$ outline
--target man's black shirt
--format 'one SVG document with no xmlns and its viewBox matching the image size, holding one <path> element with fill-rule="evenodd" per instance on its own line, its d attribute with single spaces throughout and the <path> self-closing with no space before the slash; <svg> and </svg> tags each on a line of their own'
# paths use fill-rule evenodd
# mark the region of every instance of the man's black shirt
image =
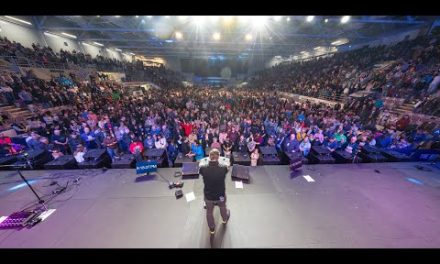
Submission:
<svg viewBox="0 0 440 264">
<path fill-rule="evenodd" d="M 204 183 L 204 194 L 206 199 L 215 201 L 220 200 L 220 197 L 225 197 L 225 181 L 226 175 L 228 171 L 227 167 L 216 164 L 211 163 L 207 166 L 202 166 L 200 169 L 200 174 L 202 175 Z"/>
</svg>

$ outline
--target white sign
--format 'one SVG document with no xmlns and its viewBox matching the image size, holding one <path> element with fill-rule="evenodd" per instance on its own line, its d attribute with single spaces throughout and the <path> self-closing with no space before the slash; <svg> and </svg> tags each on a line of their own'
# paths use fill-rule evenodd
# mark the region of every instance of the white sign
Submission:
<svg viewBox="0 0 440 264">
<path fill-rule="evenodd" d="M 308 182 L 315 182 L 315 181 L 310 175 L 307 175 L 303 176 Z"/>
<path fill-rule="evenodd" d="M 235 181 L 235 187 L 238 189 L 243 189 L 243 182 L 241 181 Z"/>
<path fill-rule="evenodd" d="M 188 203 L 189 202 L 195 200 L 195 197 L 194 192 L 189 192 L 191 193 L 187 193 L 185 196 L 185 197 Z"/>
</svg>

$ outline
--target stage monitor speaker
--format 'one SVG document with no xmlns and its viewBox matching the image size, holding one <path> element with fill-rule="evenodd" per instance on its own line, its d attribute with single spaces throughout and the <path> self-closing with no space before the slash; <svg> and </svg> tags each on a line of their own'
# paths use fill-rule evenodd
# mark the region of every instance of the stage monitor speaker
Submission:
<svg viewBox="0 0 440 264">
<path fill-rule="evenodd" d="M 336 163 L 351 163 L 353 162 L 353 158 L 352 154 L 349 153 L 343 150 L 337 150 L 333 152 L 332 151 L 332 155 L 335 159 Z M 355 158 L 358 159 L 358 158 L 359 157 Z"/>
<path fill-rule="evenodd" d="M 199 163 L 197 162 L 184 162 L 182 165 L 182 179 L 190 179 L 199 178 Z"/>
<path fill-rule="evenodd" d="M 312 163 L 323 164 L 333 164 L 335 163 L 335 159 L 332 156 L 328 155 L 317 155 L 313 154 L 315 155 L 311 155 L 309 161 L 310 159 L 314 162 Z"/>
<path fill-rule="evenodd" d="M 361 152 L 364 154 L 381 153 L 380 149 L 379 149 L 376 147 L 368 145 L 365 145 L 361 147 Z"/>
<path fill-rule="evenodd" d="M 390 161 L 396 162 L 400 162 L 411 161 L 411 160 L 410 156 L 407 155 L 396 151 L 390 150 L 381 150 L 382 155 L 384 156 Z"/>
<path fill-rule="evenodd" d="M 260 151 L 263 156 L 265 155 L 269 155 L 271 156 L 275 155 L 278 156 L 278 153 L 275 147 L 271 146 L 262 146 L 261 148 L 260 146 Z"/>
<path fill-rule="evenodd" d="M 135 167 L 135 163 L 136 161 L 133 155 L 131 154 L 123 154 L 119 159 L 117 158 L 116 157 L 112 163 L 112 168 L 120 168 L 118 169 L 125 168 L 133 168 Z"/>
<path fill-rule="evenodd" d="M 364 160 L 366 162 L 373 162 L 371 163 L 378 162 L 386 162 L 387 160 L 387 158 L 380 153 L 371 153 L 367 154 L 365 153 L 361 153 L 362 160 Z"/>
<path fill-rule="evenodd" d="M 285 153 L 289 160 L 289 167 L 291 171 L 295 171 L 301 169 L 302 167 L 303 162 L 303 158 L 304 158 L 302 154 L 298 152 L 292 153 L 287 153 L 289 152 Z"/>
<path fill-rule="evenodd" d="M 53 160 L 53 158 L 50 152 L 46 150 L 29 150 L 24 156 L 24 160 L 26 160 L 31 164 L 34 169 L 43 169 L 45 164 L 52 160 Z"/>
<path fill-rule="evenodd" d="M 315 156 L 318 155 L 329 155 L 332 153 L 324 146 L 312 146 L 311 149 L 311 153 L 315 155 Z"/>
<path fill-rule="evenodd" d="M 231 175 L 231 179 L 234 181 L 242 181 L 248 183 L 250 182 L 250 176 L 249 167 L 247 166 L 240 165 L 234 164 L 232 170 Z"/>
<path fill-rule="evenodd" d="M 282 164 L 281 159 L 277 156 L 279 155 L 263 155 L 262 159 L 263 163 L 263 165 L 280 165 Z"/>
<path fill-rule="evenodd" d="M 146 159 L 147 160 L 153 160 L 157 162 L 159 168 L 160 167 L 168 167 L 168 162 L 166 153 L 165 149 L 146 149 L 148 150 L 144 151 L 144 156 Z"/>
<path fill-rule="evenodd" d="M 104 157 L 109 155 L 106 150 L 107 149 L 91 149 L 86 152 L 83 157 L 85 161 L 97 160 L 106 158 Z"/>
<path fill-rule="evenodd" d="M 176 156 L 176 160 L 174 162 L 174 167 L 182 167 L 182 165 L 183 163 L 194 162 L 194 158 L 192 157 L 188 157 L 179 152 L 177 158 Z"/>
<path fill-rule="evenodd" d="M 79 163 L 77 167 L 87 169 L 96 168 L 100 168 L 104 167 L 109 168 L 111 167 L 111 159 L 106 150 L 104 149 L 93 149 L 88 151 L 87 151 L 85 155 L 84 156 L 84 162 Z"/>
<path fill-rule="evenodd" d="M 17 157 L 13 156 L 8 156 L 0 158 L 0 169 L 7 170 L 5 169 L 11 168 L 4 165 L 10 165 L 16 162 L 17 162 Z M 1 166 L 6 166 L 4 167 Z"/>
<path fill-rule="evenodd" d="M 59 157 L 59 158 L 49 162 L 44 165 L 44 168 L 47 169 L 59 169 L 57 170 L 64 169 L 73 169 L 79 167 L 77 166 L 77 162 L 75 159 L 72 155 L 66 155 Z"/>
<path fill-rule="evenodd" d="M 246 152 L 232 152 L 232 157 L 234 165 L 235 164 L 247 166 L 250 166 L 251 164 L 251 160 L 249 154 Z"/>
</svg>

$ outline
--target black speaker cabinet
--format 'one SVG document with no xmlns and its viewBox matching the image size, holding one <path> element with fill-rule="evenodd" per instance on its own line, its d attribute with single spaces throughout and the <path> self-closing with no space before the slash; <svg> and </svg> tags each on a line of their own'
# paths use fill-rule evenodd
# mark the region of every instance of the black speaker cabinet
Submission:
<svg viewBox="0 0 440 264">
<path fill-rule="evenodd" d="M 248 183 L 250 182 L 250 173 L 249 168 L 250 167 L 241 165 L 235 164 L 234 163 L 231 174 L 231 179 L 234 181 L 242 181 Z"/>
<path fill-rule="evenodd" d="M 144 151 L 144 156 L 146 159 L 147 160 L 155 160 L 157 163 L 159 168 L 160 167 L 168 167 L 168 161 L 165 149 L 146 149 L 148 150 Z"/>
<path fill-rule="evenodd" d="M 234 164 L 242 165 L 246 166 L 250 166 L 251 164 L 251 160 L 249 154 L 246 152 L 232 152 L 232 159 Z"/>
<path fill-rule="evenodd" d="M 112 163 L 112 168 L 134 168 L 136 162 L 134 156 L 131 154 L 124 154 L 118 159 L 117 157 Z"/>
<path fill-rule="evenodd" d="M 77 162 L 75 159 L 72 155 L 66 155 L 59 157 L 59 158 L 45 164 L 44 167 L 46 169 L 59 169 L 57 170 L 66 169 L 73 169 L 79 167 L 77 166 Z"/>
<path fill-rule="evenodd" d="M 198 178 L 199 176 L 199 163 L 197 162 L 184 162 L 182 165 L 182 179 L 191 179 Z"/>
<path fill-rule="evenodd" d="M 87 152 L 84 156 L 84 162 L 79 163 L 77 167 L 87 169 L 96 168 L 100 168 L 104 167 L 109 168 L 111 167 L 111 159 L 106 150 L 104 149 L 92 149 Z"/>
<path fill-rule="evenodd" d="M 179 153 L 174 162 L 174 167 L 182 167 L 182 165 L 183 163 L 194 162 L 194 158 L 192 157 L 188 157 L 184 155 L 182 154 L 184 153 Z"/>
<path fill-rule="evenodd" d="M 382 155 L 384 156 L 390 161 L 396 162 L 400 162 L 411 161 L 411 160 L 410 156 L 407 155 L 396 151 L 390 150 L 381 150 Z"/>
</svg>

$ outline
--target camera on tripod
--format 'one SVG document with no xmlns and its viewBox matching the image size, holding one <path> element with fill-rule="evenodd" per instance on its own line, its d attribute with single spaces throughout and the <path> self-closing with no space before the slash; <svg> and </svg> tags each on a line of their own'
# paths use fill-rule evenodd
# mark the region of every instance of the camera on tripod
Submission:
<svg viewBox="0 0 440 264">
<path fill-rule="evenodd" d="M 169 189 L 178 188 L 182 188 L 184 184 L 184 183 L 179 181 L 177 182 L 170 182 L 169 185 Z"/>
</svg>

